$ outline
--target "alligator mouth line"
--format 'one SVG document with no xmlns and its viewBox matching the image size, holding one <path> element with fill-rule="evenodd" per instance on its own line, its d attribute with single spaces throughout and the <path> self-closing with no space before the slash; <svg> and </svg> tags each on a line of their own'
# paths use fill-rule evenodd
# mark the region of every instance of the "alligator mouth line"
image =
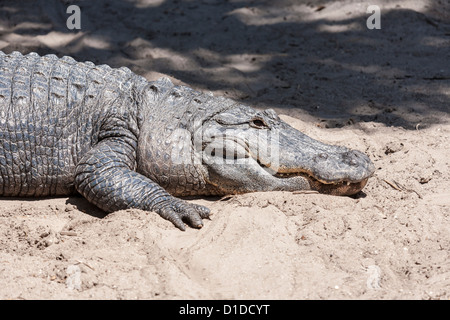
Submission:
<svg viewBox="0 0 450 320">
<path fill-rule="evenodd" d="M 278 172 L 274 174 L 274 177 L 281 179 L 286 179 L 290 178 L 301 177 L 305 179 L 309 182 L 311 189 L 319 192 L 320 193 L 335 195 L 343 196 L 348 195 L 352 195 L 357 193 L 364 188 L 369 178 L 368 177 L 360 181 L 351 181 L 345 180 L 333 182 L 325 181 L 319 179 L 305 172 L 301 172 L 283 173 Z"/>
<path fill-rule="evenodd" d="M 320 183 L 325 184 L 333 185 L 344 184 L 349 185 L 354 182 L 345 180 L 341 181 L 332 182 L 319 179 L 305 172 L 298 172 L 284 173 L 277 172 L 274 176 L 281 179 L 285 178 L 289 178 L 299 176 L 309 179 L 313 179 Z"/>
</svg>

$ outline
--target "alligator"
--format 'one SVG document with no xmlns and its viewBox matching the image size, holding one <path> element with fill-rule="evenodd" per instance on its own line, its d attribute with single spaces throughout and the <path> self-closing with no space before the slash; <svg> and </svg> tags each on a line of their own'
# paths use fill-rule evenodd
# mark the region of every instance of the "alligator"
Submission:
<svg viewBox="0 0 450 320">
<path fill-rule="evenodd" d="M 36 53 L 22 54 L 18 52 L 7 54 L 0 51 L 0 196 L 35 197 L 80 194 L 93 204 L 107 213 L 128 208 L 136 208 L 155 212 L 183 231 L 187 225 L 199 229 L 211 213 L 207 207 L 191 203 L 182 198 L 188 196 L 229 195 L 249 192 L 282 190 L 286 191 L 311 190 L 333 195 L 350 195 L 359 193 L 375 170 L 372 162 L 364 153 L 341 146 L 328 145 L 313 139 L 287 124 L 271 109 L 260 111 L 233 100 L 174 84 L 166 77 L 151 82 L 125 68 L 113 68 L 88 62 L 79 62 L 68 56 L 60 58 L 52 54 L 41 56 Z"/>
</svg>

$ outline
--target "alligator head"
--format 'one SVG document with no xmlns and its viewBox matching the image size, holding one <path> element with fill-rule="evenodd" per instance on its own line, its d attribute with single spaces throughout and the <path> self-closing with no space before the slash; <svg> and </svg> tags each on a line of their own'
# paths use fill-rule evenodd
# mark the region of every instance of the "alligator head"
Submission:
<svg viewBox="0 0 450 320">
<path fill-rule="evenodd" d="M 232 100 L 203 94 L 183 86 L 175 86 L 166 78 L 153 83 L 147 97 L 149 107 L 144 122 L 148 124 L 141 131 L 138 152 L 138 171 L 149 177 L 175 196 L 198 195 L 222 195 L 261 191 L 283 190 L 287 191 L 306 190 L 314 190 L 331 195 L 353 195 L 363 188 L 374 171 L 374 166 L 368 157 L 361 152 L 344 147 L 325 144 L 309 137 L 282 121 L 273 110 L 258 111 L 250 107 L 238 104 Z"/>
<path fill-rule="evenodd" d="M 336 195 L 351 195 L 357 193 L 363 188 L 374 171 L 374 166 L 368 157 L 364 153 L 341 146 L 329 145 L 315 140 L 295 129 L 280 119 L 273 109 L 258 111 L 246 106 L 239 105 L 218 114 L 203 124 L 202 146 L 204 163 L 208 172 L 207 181 L 224 194 L 279 190 L 293 191 L 298 190 L 315 190 L 321 193 Z"/>
</svg>

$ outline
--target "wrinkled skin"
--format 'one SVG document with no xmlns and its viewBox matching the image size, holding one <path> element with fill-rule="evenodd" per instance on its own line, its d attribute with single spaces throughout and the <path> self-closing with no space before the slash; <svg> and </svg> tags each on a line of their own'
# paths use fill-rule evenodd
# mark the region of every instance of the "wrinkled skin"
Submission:
<svg viewBox="0 0 450 320">
<path fill-rule="evenodd" d="M 374 171 L 374 166 L 365 154 L 342 147 L 327 145 L 312 139 L 280 120 L 273 110 L 259 111 L 224 98 L 202 93 L 183 86 L 174 86 L 166 77 L 152 83 L 124 68 L 114 69 L 104 65 L 96 67 L 92 62 L 80 63 L 69 57 L 58 58 L 52 54 L 42 57 L 34 53 L 23 55 L 17 52 L 7 55 L 0 51 L 0 196 L 36 197 L 79 193 L 92 203 L 107 212 L 128 208 L 137 208 L 155 212 L 183 231 L 186 223 L 199 229 L 210 212 L 206 207 L 189 203 L 174 196 L 232 194 L 256 191 L 287 190 L 312 190 L 335 195 L 350 195 L 360 191 Z"/>
</svg>

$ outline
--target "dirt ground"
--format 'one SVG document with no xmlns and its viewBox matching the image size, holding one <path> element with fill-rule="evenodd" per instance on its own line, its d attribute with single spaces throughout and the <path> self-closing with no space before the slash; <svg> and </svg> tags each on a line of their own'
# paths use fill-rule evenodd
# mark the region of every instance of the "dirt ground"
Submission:
<svg viewBox="0 0 450 320">
<path fill-rule="evenodd" d="M 362 192 L 353 198 L 286 192 L 254 193 L 220 199 L 208 198 L 189 200 L 210 207 L 214 215 L 201 230 L 180 231 L 154 213 L 137 210 L 120 211 L 107 216 L 80 197 L 33 199 L 0 199 L 0 299 L 450 299 L 450 121 L 450 5 L 449 1 L 375 0 L 381 11 L 381 30 L 366 28 L 368 3 L 357 1 L 303 1 L 199 0 L 17 1 L 1 0 L 0 5 L 0 50 L 70 55 L 78 60 L 127 67 L 152 81 L 165 74 L 175 82 L 236 99 L 259 109 L 274 108 L 286 122 L 316 139 L 361 150 L 370 156 L 378 169 Z M 81 9 L 81 30 L 68 30 L 66 7 L 76 3 Z"/>
</svg>

